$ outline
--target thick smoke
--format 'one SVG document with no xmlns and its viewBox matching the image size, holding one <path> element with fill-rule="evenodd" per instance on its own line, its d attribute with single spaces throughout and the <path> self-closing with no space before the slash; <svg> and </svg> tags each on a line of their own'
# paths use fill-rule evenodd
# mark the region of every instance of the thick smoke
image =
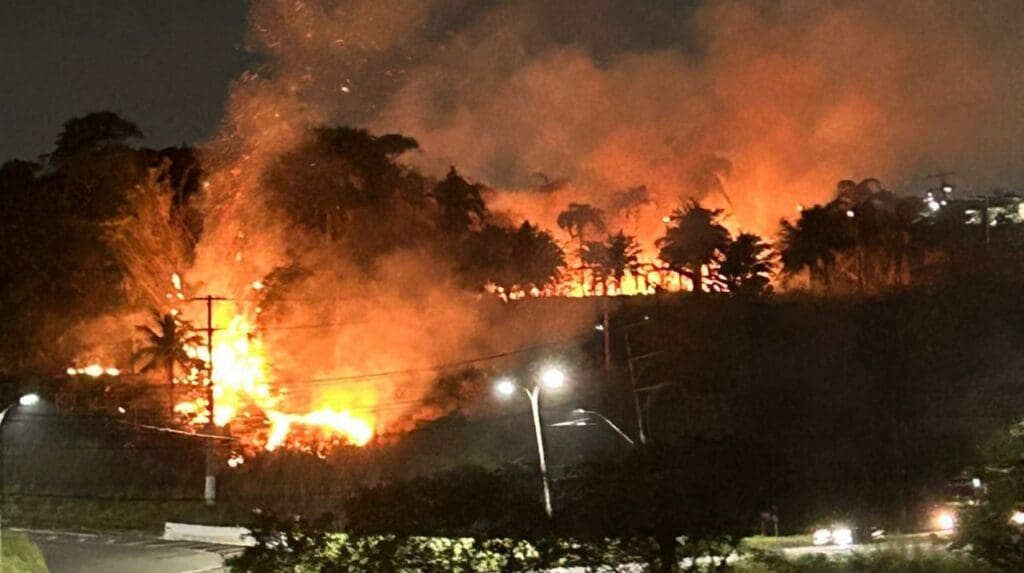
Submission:
<svg viewBox="0 0 1024 573">
<path fill-rule="evenodd" d="M 779 217 L 792 215 L 794 204 L 827 199 L 838 179 L 876 176 L 896 190 L 918 191 L 927 186 L 926 175 L 940 169 L 958 171 L 960 183 L 977 189 L 1016 184 L 1023 173 L 1014 164 L 1014 143 L 1024 132 L 1022 69 L 1016 63 L 1024 54 L 1024 43 L 1017 31 L 1024 22 L 1024 6 L 1012 1 L 986 3 L 983 7 L 957 1 L 869 2 L 816 1 L 706 2 L 581 0 L 572 2 L 524 1 L 319 1 L 257 1 L 252 12 L 252 46 L 264 54 L 275 85 L 303 103 L 305 115 L 359 123 L 383 131 L 400 131 L 419 139 L 425 151 L 413 161 L 437 173 L 452 163 L 496 188 L 513 190 L 499 205 L 553 226 L 554 215 L 570 201 L 588 201 L 612 211 L 622 190 L 646 186 L 652 203 L 617 222 L 649 242 L 660 231 L 657 220 L 687 197 L 700 197 L 733 213 L 732 225 L 773 234 Z M 545 179 L 571 181 L 557 193 L 541 194 L 534 191 Z"/>
<path fill-rule="evenodd" d="M 570 202 L 595 204 L 649 249 L 662 230 L 661 218 L 690 196 L 727 211 L 731 227 L 773 235 L 780 217 L 793 215 L 794 206 L 829 199 L 838 180 L 875 176 L 897 191 L 916 192 L 929 185 L 926 175 L 940 169 L 958 171 L 960 184 L 978 189 L 1017 183 L 1023 174 L 1013 144 L 1024 135 L 1024 69 L 1016 64 L 1024 54 L 1024 5 L 1014 1 L 988 2 L 982 7 L 958 1 L 738 1 L 708 2 L 581 0 L 446 1 L 438 0 L 254 0 L 247 46 L 264 58 L 260 67 L 236 81 L 222 135 L 208 146 L 210 218 L 191 279 L 201 288 L 241 295 L 250 282 L 297 261 L 314 271 L 292 296 L 327 293 L 346 303 L 297 307 L 287 320 L 320 322 L 324 314 L 361 324 L 322 336 L 282 337 L 281 376 L 333 375 L 402 368 L 460 358 L 468 352 L 511 347 L 521 341 L 486 337 L 478 326 L 484 306 L 468 304 L 446 278 L 446 262 L 407 252 L 369 272 L 351 269 L 343 256 L 288 227 L 268 209 L 259 187 L 265 164 L 296 144 L 304 130 L 317 124 L 349 124 L 416 137 L 423 149 L 402 159 L 434 176 L 453 166 L 491 187 L 488 206 L 513 220 L 528 218 L 556 231 L 554 219 Z M 398 388 L 378 388 L 390 400 Z"/>
</svg>

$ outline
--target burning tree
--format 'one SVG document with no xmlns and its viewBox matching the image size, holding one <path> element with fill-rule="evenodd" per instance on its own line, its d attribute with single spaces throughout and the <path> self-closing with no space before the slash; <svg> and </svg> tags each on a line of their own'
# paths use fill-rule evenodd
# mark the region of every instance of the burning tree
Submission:
<svg viewBox="0 0 1024 573">
<path fill-rule="evenodd" d="M 169 417 L 173 419 L 175 404 L 176 367 L 180 367 L 191 373 L 202 365 L 188 349 L 200 345 L 201 338 L 196 334 L 191 324 L 170 313 L 162 315 L 155 309 L 152 313 L 152 321 L 154 326 L 144 325 L 137 326 L 138 331 L 142 334 L 146 345 L 139 349 L 135 357 L 146 361 L 141 368 L 143 372 L 158 370 L 163 372 L 167 386 Z"/>
</svg>

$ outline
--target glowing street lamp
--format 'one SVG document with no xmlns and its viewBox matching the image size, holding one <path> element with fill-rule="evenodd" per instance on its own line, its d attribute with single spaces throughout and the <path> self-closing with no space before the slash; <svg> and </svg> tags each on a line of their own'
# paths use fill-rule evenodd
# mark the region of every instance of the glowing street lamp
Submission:
<svg viewBox="0 0 1024 573">
<path fill-rule="evenodd" d="M 502 396 L 511 396 L 516 391 L 517 387 L 515 383 L 509 379 L 502 379 L 497 383 L 495 388 L 497 393 Z"/>
<path fill-rule="evenodd" d="M 37 405 L 40 401 L 38 394 L 32 393 L 22 395 L 18 400 L 9 404 L 0 411 L 0 438 L 2 438 L 2 430 L 3 422 L 9 410 L 17 405 L 27 407 L 31 407 Z M 2 439 L 0 439 L 0 532 L 2 532 L 3 482 L 3 477 L 4 473 L 2 461 Z M 2 534 L 0 534 L 0 570 L 3 570 L 3 565 Z"/>
<path fill-rule="evenodd" d="M 565 386 L 565 373 L 557 367 L 547 367 L 540 374 L 539 381 L 530 388 L 518 385 L 515 381 L 510 378 L 499 379 L 495 385 L 495 390 L 500 396 L 510 397 L 519 389 L 525 393 L 530 401 L 535 432 L 539 463 L 543 489 L 545 511 L 549 519 L 553 514 L 550 486 L 547 469 L 540 409 L 540 397 L 542 388 L 549 391 L 557 391 Z"/>
<path fill-rule="evenodd" d="M 557 390 L 561 388 L 565 381 L 565 374 L 558 368 L 552 367 L 545 369 L 541 376 L 541 381 L 545 387 L 551 390 Z"/>
</svg>

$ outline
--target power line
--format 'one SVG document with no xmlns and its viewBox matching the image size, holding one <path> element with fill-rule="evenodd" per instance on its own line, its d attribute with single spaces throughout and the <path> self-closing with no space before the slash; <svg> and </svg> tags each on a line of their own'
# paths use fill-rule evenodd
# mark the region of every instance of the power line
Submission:
<svg viewBox="0 0 1024 573">
<path fill-rule="evenodd" d="M 364 324 L 372 322 L 368 320 L 359 320 L 357 321 L 351 321 L 324 323 L 297 325 L 261 327 L 256 327 L 254 332 L 283 331 L 287 331 L 311 329 L 340 327 Z"/>
<path fill-rule="evenodd" d="M 504 352 L 462 360 L 422 367 L 353 375 L 319 378 L 305 380 L 283 379 L 279 381 L 290 387 L 296 384 L 300 385 L 316 385 L 335 382 L 369 379 L 391 376 L 397 376 L 432 372 L 489 361 L 555 346 L 561 346 L 584 337 L 578 336 L 552 342 L 524 347 Z"/>
<path fill-rule="evenodd" d="M 277 379 L 273 382 L 289 388 L 294 387 L 315 386 L 337 382 L 365 380 L 391 376 L 400 376 L 435 372 L 452 368 L 485 362 L 547 348 L 566 345 L 571 342 L 585 340 L 591 336 L 588 334 L 520 348 L 498 353 L 461 360 L 420 367 L 342 376 L 304 379 L 298 378 L 287 378 Z M 131 388 L 150 387 L 167 387 L 162 384 L 137 384 L 127 383 L 126 386 Z M 193 386 L 198 388 L 203 385 L 178 384 L 179 388 Z"/>
</svg>

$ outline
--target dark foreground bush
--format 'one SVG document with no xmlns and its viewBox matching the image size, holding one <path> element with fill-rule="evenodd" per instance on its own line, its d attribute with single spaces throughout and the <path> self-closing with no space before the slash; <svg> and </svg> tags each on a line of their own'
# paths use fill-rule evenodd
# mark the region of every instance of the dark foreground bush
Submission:
<svg viewBox="0 0 1024 573">
<path fill-rule="evenodd" d="M 300 518 L 281 519 L 269 514 L 260 514 L 251 532 L 257 543 L 229 562 L 235 573 L 391 573 L 401 572 L 504 573 L 546 570 L 559 567 L 577 567 L 589 571 L 610 571 L 623 564 L 646 564 L 651 572 L 661 566 L 662 546 L 650 538 L 612 539 L 591 538 L 586 540 L 535 536 L 529 539 L 502 537 L 433 537 L 409 535 L 335 533 L 335 521 L 329 515 L 313 521 Z M 701 563 L 724 565 L 725 555 L 734 551 L 735 543 L 678 543 L 675 554 L 675 562 L 685 561 L 692 556 L 699 556 Z"/>
</svg>

